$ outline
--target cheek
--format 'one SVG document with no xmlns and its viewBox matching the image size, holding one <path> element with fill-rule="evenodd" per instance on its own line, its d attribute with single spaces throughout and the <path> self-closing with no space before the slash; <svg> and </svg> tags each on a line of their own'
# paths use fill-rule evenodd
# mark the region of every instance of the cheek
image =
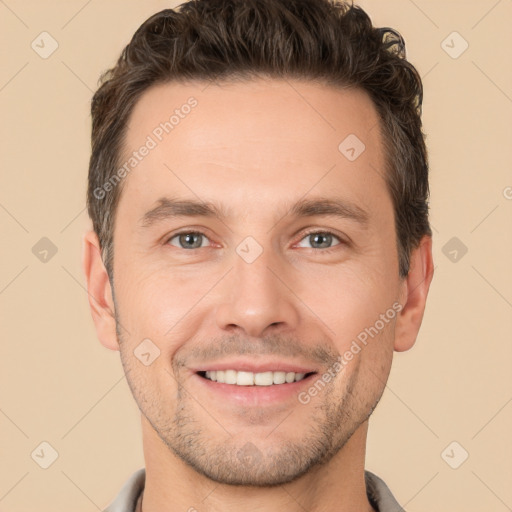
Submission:
<svg viewBox="0 0 512 512">
<path fill-rule="evenodd" d="M 179 348 L 179 344 L 186 342 L 200 326 L 206 314 L 201 303 L 219 279 L 216 273 L 209 269 L 202 272 L 183 272 L 176 268 L 165 271 L 147 266 L 141 269 L 132 264 L 132 268 L 126 265 L 124 273 L 120 273 L 116 286 L 116 297 L 119 304 L 118 312 L 119 318 L 128 333 L 132 344 L 145 338 L 150 338 L 158 345 L 161 351 L 166 351 L 167 355 Z M 172 340 L 178 340 L 174 344 Z"/>
<path fill-rule="evenodd" d="M 121 345 L 120 351 L 123 368 L 131 391 L 139 407 L 146 416 L 154 421 L 171 413 L 173 409 L 173 404 L 177 404 L 178 394 L 178 384 L 169 369 L 163 353 L 162 353 L 148 364 L 143 355 L 136 347 Z M 143 352 L 148 352 L 155 356 L 151 348 L 146 346 Z M 143 357 L 139 359 L 138 355 Z"/>
<path fill-rule="evenodd" d="M 388 376 L 392 360 L 394 332 L 396 298 L 393 292 L 395 284 L 375 267 L 337 269 L 329 276 L 325 276 L 321 293 L 318 287 L 311 286 L 303 296 L 308 298 L 313 310 L 331 330 L 327 333 L 332 339 L 336 349 L 340 355 L 341 380 L 346 383 L 353 379 L 357 381 L 356 388 L 361 391 L 353 391 L 363 400 L 373 401 L 382 391 Z"/>
<path fill-rule="evenodd" d="M 329 329 L 328 335 L 335 339 L 340 351 L 367 328 L 372 327 L 380 319 L 380 315 L 389 311 L 396 299 L 396 295 L 393 290 L 397 286 L 383 272 L 379 272 L 376 266 L 352 265 L 345 267 L 332 268 L 318 276 L 309 275 L 309 279 L 303 282 L 297 295 L 303 299 L 305 303 Z M 392 310 L 388 315 L 385 325 L 387 329 L 394 315 Z"/>
</svg>

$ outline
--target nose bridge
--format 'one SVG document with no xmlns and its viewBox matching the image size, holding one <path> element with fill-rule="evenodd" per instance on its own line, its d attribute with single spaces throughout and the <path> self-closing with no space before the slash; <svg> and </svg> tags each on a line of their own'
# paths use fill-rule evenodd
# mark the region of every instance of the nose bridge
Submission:
<svg viewBox="0 0 512 512">
<path fill-rule="evenodd" d="M 217 323 L 220 328 L 231 329 L 236 326 L 244 330 L 248 336 L 260 337 L 269 326 L 278 326 L 282 329 L 296 327 L 299 316 L 293 295 L 281 280 L 284 276 L 279 258 L 273 254 L 271 244 L 264 247 L 251 237 L 248 237 L 237 246 L 233 259 L 233 268 L 224 287 L 220 303 L 217 309 Z"/>
<path fill-rule="evenodd" d="M 282 285 L 276 277 L 277 272 L 275 268 L 277 259 L 271 252 L 272 249 L 268 246 L 258 254 L 258 249 L 252 246 L 250 242 L 248 243 L 242 243 L 237 249 L 237 255 L 234 259 L 233 277 L 235 281 L 234 286 L 239 289 L 240 294 L 245 293 L 249 293 L 249 298 L 253 295 L 255 302 L 264 298 L 273 300 L 277 300 L 278 296 L 283 290 L 276 290 Z M 250 251 L 243 252 L 248 246 Z"/>
</svg>

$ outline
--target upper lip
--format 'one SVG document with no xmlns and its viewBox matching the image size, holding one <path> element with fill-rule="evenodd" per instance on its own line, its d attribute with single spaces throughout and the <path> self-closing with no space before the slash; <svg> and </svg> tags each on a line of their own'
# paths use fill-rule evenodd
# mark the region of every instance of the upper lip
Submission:
<svg viewBox="0 0 512 512">
<path fill-rule="evenodd" d="M 317 372 L 317 370 L 311 366 L 293 362 L 275 359 L 257 360 L 259 361 L 237 358 L 239 359 L 225 360 L 217 362 L 206 363 L 192 369 L 197 373 L 203 371 L 232 370 L 256 373 L 261 373 L 271 371 L 275 372 L 280 371 L 286 372 L 305 373 Z"/>
</svg>

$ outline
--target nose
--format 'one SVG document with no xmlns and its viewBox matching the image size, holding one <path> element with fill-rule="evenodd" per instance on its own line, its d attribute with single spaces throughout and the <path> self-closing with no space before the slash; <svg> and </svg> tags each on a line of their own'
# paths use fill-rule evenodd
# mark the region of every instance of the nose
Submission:
<svg viewBox="0 0 512 512">
<path fill-rule="evenodd" d="M 286 279 L 285 272 L 265 250 L 254 262 L 248 263 L 236 255 L 234 259 L 234 267 L 223 284 L 222 289 L 221 300 L 216 311 L 216 321 L 219 328 L 227 331 L 242 330 L 247 336 L 262 337 L 269 331 L 276 332 L 296 329 L 300 320 L 298 306 L 300 300 L 293 292 L 293 283 L 288 282 L 290 278 Z"/>
</svg>

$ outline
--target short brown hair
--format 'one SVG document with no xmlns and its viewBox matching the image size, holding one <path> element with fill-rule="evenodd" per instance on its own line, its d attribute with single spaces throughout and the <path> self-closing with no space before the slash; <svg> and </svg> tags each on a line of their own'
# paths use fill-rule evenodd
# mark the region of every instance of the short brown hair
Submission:
<svg viewBox="0 0 512 512">
<path fill-rule="evenodd" d="M 339 87 L 363 89 L 373 101 L 380 119 L 386 156 L 385 180 L 394 205 L 400 278 L 408 275 L 410 253 L 424 235 L 432 235 L 428 219 L 428 163 L 421 118 L 423 92 L 421 79 L 415 68 L 406 60 L 404 39 L 392 28 L 374 28 L 367 14 L 358 6 L 333 0 L 191 0 L 174 9 L 166 9 L 153 15 L 140 26 L 114 66 L 100 76 L 101 85 L 92 98 L 92 150 L 89 167 L 87 208 L 100 242 L 102 257 L 111 281 L 113 277 L 113 234 L 116 210 L 122 187 L 115 186 L 99 197 L 97 191 L 114 176 L 119 165 L 129 117 L 138 99 L 153 84 L 176 81 L 201 80 L 210 82 L 235 78 L 249 79 L 259 77 L 305 79 Z"/>
</svg>

